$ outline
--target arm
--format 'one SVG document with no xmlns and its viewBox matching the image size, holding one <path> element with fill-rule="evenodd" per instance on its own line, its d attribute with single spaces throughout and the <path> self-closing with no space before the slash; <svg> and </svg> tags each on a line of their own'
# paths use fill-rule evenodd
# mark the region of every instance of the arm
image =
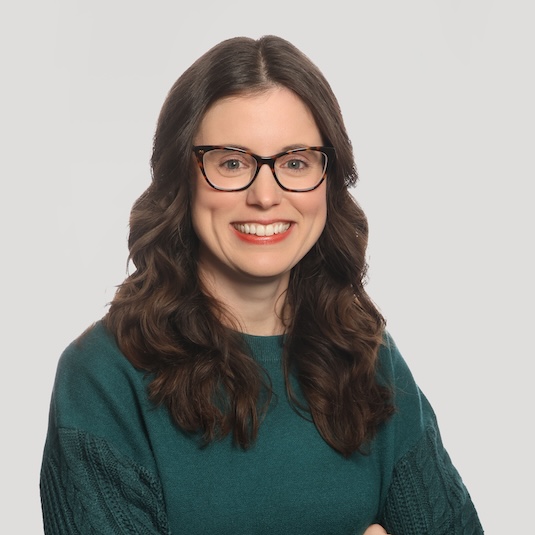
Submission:
<svg viewBox="0 0 535 535">
<path fill-rule="evenodd" d="M 71 429 L 60 429 L 53 435 L 49 434 L 42 465 L 40 486 L 44 528 L 46 535 L 83 535 L 97 533 L 143 533 L 149 535 L 160 535 L 169 533 L 163 495 L 158 478 L 143 467 L 122 455 L 103 439 L 90 436 L 80 431 Z"/>
<path fill-rule="evenodd" d="M 482 535 L 483 530 L 470 496 L 460 476 L 455 468 L 442 444 L 437 427 L 430 427 L 420 441 L 397 462 L 380 521 L 391 533 L 407 535 Z"/>
<path fill-rule="evenodd" d="M 391 338 L 387 337 L 382 354 L 382 367 L 385 379 L 394 387 L 396 413 L 386 428 L 383 447 L 388 453 L 384 464 L 385 492 L 378 521 L 390 533 L 397 535 L 481 535 L 483 531 L 469 493 L 443 445 L 436 416 L 429 402 L 416 383 L 408 367 Z"/>
<path fill-rule="evenodd" d="M 169 530 L 161 484 L 144 423 L 148 411 L 145 390 L 140 376 L 117 350 L 110 338 L 100 327 L 96 327 L 66 349 L 59 362 L 51 402 L 48 432 L 42 462 L 40 485 L 43 519 L 46 535 L 74 535 L 134 533 L 167 534 Z"/>
</svg>

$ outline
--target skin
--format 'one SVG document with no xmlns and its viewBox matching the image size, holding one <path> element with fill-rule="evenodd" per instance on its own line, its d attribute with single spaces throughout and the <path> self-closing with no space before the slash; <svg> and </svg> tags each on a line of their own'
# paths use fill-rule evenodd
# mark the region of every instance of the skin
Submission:
<svg viewBox="0 0 535 535">
<path fill-rule="evenodd" d="M 193 226 L 200 240 L 199 271 L 205 285 L 237 318 L 244 332 L 259 335 L 279 334 L 284 331 L 280 316 L 281 297 L 288 285 L 290 271 L 304 256 L 316 242 L 324 228 L 327 215 L 326 194 L 326 180 L 315 190 L 307 192 L 286 192 L 278 186 L 268 166 L 263 165 L 254 183 L 247 189 L 239 192 L 220 192 L 209 186 L 198 169 L 192 211 Z M 207 111 L 194 141 L 196 145 L 221 145 L 242 147 L 264 156 L 269 156 L 291 148 L 307 146 L 322 145 L 321 135 L 309 110 L 295 94 L 286 88 L 275 87 L 263 93 L 228 98 L 218 101 Z M 290 227 L 283 232 L 270 237 L 260 237 L 243 234 L 235 227 L 245 223 L 268 224 L 284 223 Z"/>
<path fill-rule="evenodd" d="M 375 525 L 372 525 L 365 531 L 363 535 L 388 535 L 384 528 L 378 524 L 373 524 Z"/>
</svg>

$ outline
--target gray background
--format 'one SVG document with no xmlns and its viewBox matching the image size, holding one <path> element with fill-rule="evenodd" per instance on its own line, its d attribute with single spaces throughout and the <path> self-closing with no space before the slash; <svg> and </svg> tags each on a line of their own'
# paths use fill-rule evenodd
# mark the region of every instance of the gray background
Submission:
<svg viewBox="0 0 535 535">
<path fill-rule="evenodd" d="M 387 318 L 389 329 L 438 415 L 444 442 L 467 484 L 488 535 L 529 531 L 533 493 L 524 489 L 533 480 L 531 365 L 534 355 L 533 210 L 535 94 L 533 11 L 529 1 L 502 0 L 303 2 L 220 2 L 31 1 L 0 8 L 2 193 L 0 210 L 3 359 L 1 477 L 3 496 L 0 524 L 12 533 L 42 533 L 38 475 L 55 366 L 63 347 L 100 316 L 125 275 L 127 224 L 130 207 L 149 182 L 151 140 L 159 109 L 172 83 L 194 59 L 225 37 L 274 33 L 290 39 L 320 66 L 337 94 L 355 149 L 361 180 L 354 193 L 370 218 L 370 293 Z"/>
</svg>

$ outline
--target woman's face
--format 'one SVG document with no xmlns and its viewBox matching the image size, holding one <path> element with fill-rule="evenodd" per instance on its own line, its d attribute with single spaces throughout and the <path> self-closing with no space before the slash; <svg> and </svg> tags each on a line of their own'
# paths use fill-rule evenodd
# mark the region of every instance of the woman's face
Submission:
<svg viewBox="0 0 535 535">
<path fill-rule="evenodd" d="M 200 170 L 197 171 L 192 211 L 193 226 L 200 241 L 199 269 L 214 282 L 224 284 L 224 279 L 245 282 L 273 279 L 288 280 L 290 271 L 305 255 L 317 241 L 325 225 L 327 209 L 325 181 L 317 189 L 306 192 L 286 192 L 279 187 L 268 165 L 262 165 L 256 179 L 247 190 L 235 192 L 216 191 L 206 182 Z M 195 139 L 195 145 L 220 145 L 244 148 L 262 156 L 270 156 L 291 148 L 322 145 L 322 138 L 310 111 L 294 93 L 285 88 L 274 88 L 262 93 L 226 98 L 215 103 L 206 113 Z M 256 233 L 250 232 L 254 225 Z M 247 224 L 249 233 L 244 232 Z"/>
</svg>

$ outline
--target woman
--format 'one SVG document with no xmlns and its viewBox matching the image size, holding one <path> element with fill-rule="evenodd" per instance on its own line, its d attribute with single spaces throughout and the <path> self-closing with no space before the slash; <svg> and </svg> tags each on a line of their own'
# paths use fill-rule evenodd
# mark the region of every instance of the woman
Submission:
<svg viewBox="0 0 535 535">
<path fill-rule="evenodd" d="M 129 236 L 130 257 L 136 269 L 119 288 L 107 315 L 67 349 L 59 363 L 41 477 L 41 490 L 46 533 L 228 533 L 355 534 L 359 533 L 429 534 L 483 533 L 468 493 L 442 445 L 433 412 L 385 329 L 385 322 L 363 288 L 368 223 L 347 189 L 357 180 L 352 151 L 335 96 L 319 70 L 290 43 L 270 35 L 261 39 L 235 38 L 220 43 L 195 62 L 175 83 L 162 108 L 154 139 L 151 185 L 133 206 Z"/>
</svg>

